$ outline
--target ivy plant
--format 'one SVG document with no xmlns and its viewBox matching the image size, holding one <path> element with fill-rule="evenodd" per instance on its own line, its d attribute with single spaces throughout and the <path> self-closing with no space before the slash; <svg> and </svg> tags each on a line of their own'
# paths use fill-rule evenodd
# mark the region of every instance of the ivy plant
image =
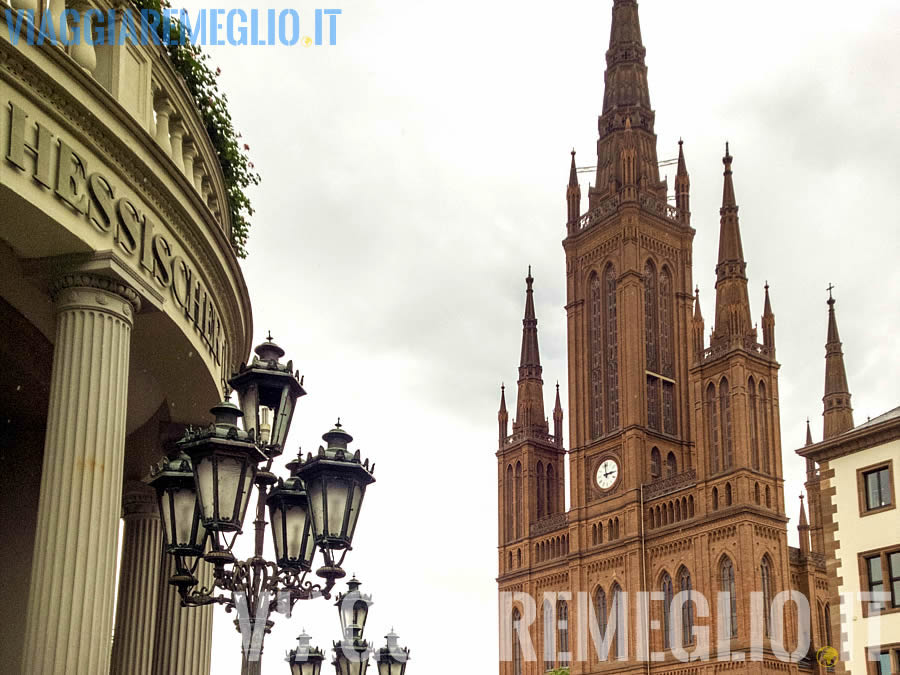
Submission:
<svg viewBox="0 0 900 675">
<path fill-rule="evenodd" d="M 247 191 L 250 186 L 259 184 L 260 178 L 248 156 L 249 146 L 241 141 L 241 135 L 235 131 L 232 119 L 227 106 L 227 96 L 220 91 L 217 84 L 220 69 L 213 70 L 209 62 L 209 55 L 185 36 L 186 27 L 182 27 L 174 18 L 169 25 L 158 22 L 157 31 L 175 69 L 180 74 L 192 96 L 216 153 L 224 179 L 232 225 L 231 243 L 238 257 L 246 259 L 250 220 L 254 213 Z M 153 11 L 162 14 L 163 10 L 169 8 L 169 0 L 133 0 L 139 9 Z"/>
</svg>

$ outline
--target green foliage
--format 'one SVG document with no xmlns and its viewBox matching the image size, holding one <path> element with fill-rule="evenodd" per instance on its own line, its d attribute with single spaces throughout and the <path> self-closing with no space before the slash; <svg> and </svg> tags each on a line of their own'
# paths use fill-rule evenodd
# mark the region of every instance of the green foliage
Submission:
<svg viewBox="0 0 900 675">
<path fill-rule="evenodd" d="M 224 178 L 232 224 L 231 243 L 238 257 L 243 258 L 247 256 L 247 243 L 250 225 L 249 218 L 255 213 L 246 192 L 249 186 L 259 184 L 260 179 L 248 157 L 249 145 L 241 143 L 241 135 L 236 132 L 227 105 L 227 97 L 218 90 L 217 78 L 221 71 L 217 68 L 214 72 L 209 64 L 209 56 L 197 45 L 192 44 L 180 36 L 181 26 L 173 21 L 170 27 L 171 36 L 163 36 L 164 26 L 160 25 L 157 30 L 164 41 L 172 44 L 165 45 L 175 70 L 180 74 L 192 95 L 211 142 L 216 152 Z M 133 0 L 139 8 L 159 12 L 170 5 L 168 0 Z"/>
<path fill-rule="evenodd" d="M 570 671 L 568 667 L 560 668 L 548 671 L 547 671 L 546 675 L 570 675 Z"/>
</svg>

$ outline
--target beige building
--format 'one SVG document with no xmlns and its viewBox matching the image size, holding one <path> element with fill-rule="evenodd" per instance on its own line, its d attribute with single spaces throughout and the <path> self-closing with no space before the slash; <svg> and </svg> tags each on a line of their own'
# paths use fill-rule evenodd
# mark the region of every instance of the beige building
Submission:
<svg viewBox="0 0 900 675">
<path fill-rule="evenodd" d="M 182 611 L 162 569 L 161 533 L 154 498 L 139 481 L 186 424 L 206 419 L 206 409 L 220 397 L 221 383 L 249 352 L 252 328 L 249 295 L 233 248 L 225 182 L 216 154 L 189 91 L 160 47 L 37 46 L 11 42 L 5 26 L 0 35 L 0 364 L 0 510 L 4 517 L 0 558 L 5 617 L 0 624 L 0 659 L 3 673 L 98 675 L 109 672 L 136 675 L 209 673 L 211 608 Z M 120 11 L 122 3 L 106 0 L 79 3 L 51 0 L 51 11 L 87 6 Z M 120 581 L 114 625 L 118 532 L 124 516 Z M 18 0 L 12 7 L 40 4 Z"/>
<path fill-rule="evenodd" d="M 854 428 L 851 402 L 834 308 L 835 301 L 830 297 L 824 405 L 824 440 L 815 444 L 808 432 L 806 446 L 796 452 L 807 459 L 807 487 L 810 503 L 810 530 L 813 546 L 825 551 L 828 571 L 829 606 L 841 608 L 827 614 L 828 641 L 842 652 L 835 671 L 857 675 L 889 675 L 900 671 L 900 512 L 896 509 L 900 488 L 900 406 Z M 864 593 L 884 593 L 883 599 L 863 597 Z"/>
</svg>

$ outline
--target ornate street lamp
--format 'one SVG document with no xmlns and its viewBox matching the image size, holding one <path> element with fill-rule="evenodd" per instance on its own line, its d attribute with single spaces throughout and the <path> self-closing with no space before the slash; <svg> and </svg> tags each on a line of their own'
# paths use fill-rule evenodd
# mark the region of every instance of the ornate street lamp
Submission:
<svg viewBox="0 0 900 675">
<path fill-rule="evenodd" d="M 337 675 L 362 675 L 366 673 L 372 651 L 370 645 L 361 638 L 346 638 L 333 644 L 334 648 L 335 659 L 333 663 L 336 669 Z"/>
<path fill-rule="evenodd" d="M 200 510 L 196 497 L 195 481 L 190 458 L 182 452 L 172 457 L 166 457 L 156 466 L 151 469 L 151 478 L 147 483 L 156 490 L 164 536 L 165 549 L 167 553 L 185 557 L 194 557 L 202 555 L 206 532 L 201 525 Z"/>
<path fill-rule="evenodd" d="M 373 482 L 374 464 L 370 470 L 368 460 L 362 463 L 358 449 L 354 454 L 347 448 L 353 437 L 343 430 L 339 419 L 335 428 L 322 436 L 328 447 L 320 447 L 316 456 L 309 454 L 296 471 L 307 486 L 317 543 L 326 555 L 326 560 L 331 560 L 337 551 L 350 550 L 363 499 L 367 486 Z"/>
<path fill-rule="evenodd" d="M 261 410 L 264 406 L 272 411 L 272 422 L 269 438 L 265 440 L 265 448 L 268 455 L 273 457 L 281 454 L 288 434 L 297 399 L 306 394 L 298 377 L 299 373 L 294 373 L 292 361 L 282 365 L 279 360 L 286 353 L 273 341 L 270 333 L 266 341 L 255 348 L 256 355 L 250 365 L 242 365 L 240 371 L 230 381 L 230 385 L 237 391 L 244 417 L 246 431 L 259 441 L 261 437 Z"/>
<path fill-rule="evenodd" d="M 305 394 L 298 373 L 292 373 L 292 363 L 280 364 L 284 351 L 269 339 L 258 347 L 251 366 L 244 365 L 229 383 L 239 392 L 240 409 L 226 399 L 211 410 L 216 422 L 204 428 L 190 429 L 177 444 L 179 456 L 164 460 L 149 479 L 155 488 L 166 533 L 166 551 L 176 557 L 176 573 L 169 582 L 177 586 L 184 606 L 225 605 L 228 611 L 238 608 L 249 613 L 235 622 L 238 628 L 254 628 L 258 621 L 264 621 L 262 636 L 274 625 L 269 619 L 273 611 L 292 608 L 297 601 L 329 596 L 336 580 L 346 576 L 341 566 L 350 547 L 365 489 L 374 479 L 368 461 L 347 449 L 352 438 L 338 426 L 323 436 L 329 449 L 320 448 L 318 457 L 289 463 L 290 476 L 282 481 L 271 473 L 272 459 L 283 451 L 297 398 Z M 237 536 L 241 533 L 253 486 L 257 487 L 254 556 L 245 561 L 236 561 L 231 551 Z M 196 568 L 209 536 L 211 548 L 201 559 L 214 565 L 214 589 L 197 589 Z M 256 637 L 243 653 L 243 674 L 261 673 L 262 642 Z M 267 504 L 269 510 L 277 561 L 269 562 L 263 556 Z M 307 579 L 317 547 L 321 549 L 326 563 L 316 572 L 325 582 L 320 586 Z M 265 434 L 266 408 L 273 414 L 270 434 Z M 298 675 L 318 675 L 322 660 L 316 669 L 301 668 Z M 237 422 L 243 415 L 246 427 L 240 429 Z M 215 588 L 226 592 L 217 596 Z M 355 675 L 364 671 L 347 671 Z"/>
<path fill-rule="evenodd" d="M 386 637 L 386 646 L 378 650 L 376 660 L 378 668 L 378 675 L 405 675 L 406 665 L 409 659 L 409 649 L 398 645 L 399 638 L 392 630 Z"/>
<path fill-rule="evenodd" d="M 317 648 L 310 646 L 310 636 L 303 632 L 298 638 L 298 647 L 288 653 L 286 661 L 290 664 L 291 671 L 291 675 L 320 675 L 322 666 L 325 656 L 323 652 Z"/>
<path fill-rule="evenodd" d="M 355 577 L 348 582 L 348 592 L 344 594 L 339 594 L 335 606 L 338 607 L 342 630 L 342 634 L 345 638 L 362 637 L 364 632 L 370 606 L 373 604 L 371 596 L 361 594 L 359 590 L 361 584 Z"/>
</svg>

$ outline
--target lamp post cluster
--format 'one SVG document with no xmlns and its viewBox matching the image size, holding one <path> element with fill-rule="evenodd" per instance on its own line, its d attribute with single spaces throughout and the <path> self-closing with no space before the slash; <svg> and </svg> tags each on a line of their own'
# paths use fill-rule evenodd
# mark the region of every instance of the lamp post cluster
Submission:
<svg viewBox="0 0 900 675">
<path fill-rule="evenodd" d="M 338 595 L 336 605 L 339 611 L 343 639 L 333 644 L 334 659 L 332 663 L 338 675 L 365 675 L 371 658 L 374 654 L 379 675 L 405 675 L 410 650 L 399 646 L 398 636 L 392 631 L 386 636 L 386 645 L 375 652 L 364 638 L 365 626 L 372 601 L 371 596 L 359 593 L 360 582 L 354 578 L 348 584 L 348 593 Z M 298 638 L 298 646 L 289 652 L 286 659 L 291 668 L 291 675 L 319 675 L 326 657 L 324 651 L 310 645 L 310 636 L 304 632 Z"/>
<path fill-rule="evenodd" d="M 204 428 L 189 428 L 173 452 L 152 469 L 149 484 L 156 489 L 167 553 L 174 556 L 176 573 L 170 578 L 185 607 L 223 604 L 228 612 L 238 608 L 237 626 L 254 636 L 243 648 L 243 674 L 260 673 L 263 636 L 275 625 L 269 618 L 273 611 L 289 612 L 297 601 L 329 596 L 337 580 L 346 576 L 341 566 L 351 546 L 366 488 L 374 481 L 374 466 L 348 448 L 353 439 L 339 424 L 322 436 L 326 445 L 304 459 L 301 453 L 287 465 L 290 475 L 282 480 L 271 472 L 273 459 L 282 454 L 297 400 L 306 393 L 291 361 L 281 363 L 284 351 L 269 338 L 255 349 L 256 356 L 227 383 L 237 392 L 240 408 L 226 399 L 211 409 L 216 421 Z M 254 555 L 239 562 L 231 551 L 241 530 L 254 486 L 257 490 Z M 198 587 L 196 572 L 199 564 L 213 565 L 213 588 Z M 275 562 L 263 558 L 267 507 L 275 552 Z M 308 579 L 316 551 L 321 551 L 323 562 L 316 572 L 322 583 Z"/>
</svg>

